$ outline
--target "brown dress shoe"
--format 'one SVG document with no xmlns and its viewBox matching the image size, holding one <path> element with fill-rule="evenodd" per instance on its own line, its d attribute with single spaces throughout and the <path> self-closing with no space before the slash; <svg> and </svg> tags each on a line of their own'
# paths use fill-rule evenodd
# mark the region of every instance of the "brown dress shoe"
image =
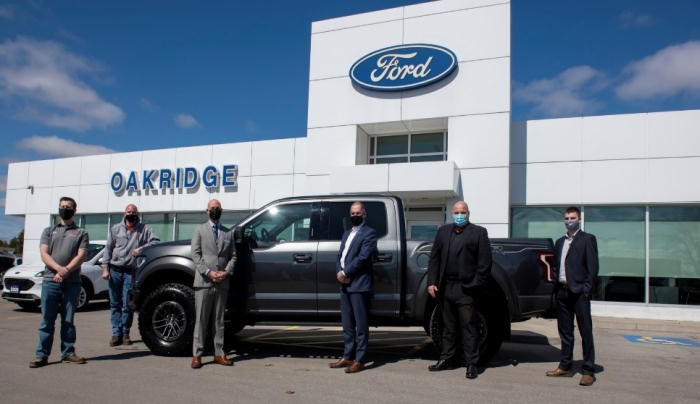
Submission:
<svg viewBox="0 0 700 404">
<path fill-rule="evenodd" d="M 215 356 L 214 358 L 214 362 L 220 365 L 227 366 L 232 366 L 234 365 L 233 362 L 227 359 L 226 356 Z"/>
<path fill-rule="evenodd" d="M 581 378 L 579 384 L 582 386 L 592 386 L 595 381 L 595 377 L 592 375 L 584 374 Z"/>
<path fill-rule="evenodd" d="M 129 334 L 125 334 L 127 335 L 124 335 L 122 341 L 124 345 L 132 345 L 133 343 L 133 342 L 130 338 Z"/>
<path fill-rule="evenodd" d="M 194 356 L 192 357 L 191 368 L 194 369 L 198 369 L 202 367 L 201 356 Z"/>
<path fill-rule="evenodd" d="M 354 362 L 354 361 L 345 358 L 341 358 L 341 359 L 335 362 L 329 363 L 329 367 L 332 368 L 342 368 L 351 366 Z"/>
<path fill-rule="evenodd" d="M 554 369 L 556 370 L 546 372 L 546 376 L 553 377 L 573 377 L 574 373 L 570 370 L 564 370 L 560 368 Z"/>
<path fill-rule="evenodd" d="M 345 368 L 345 373 L 356 373 L 361 371 L 365 368 L 363 364 L 362 363 L 357 361 L 353 361 L 352 365 L 346 369 Z"/>
</svg>

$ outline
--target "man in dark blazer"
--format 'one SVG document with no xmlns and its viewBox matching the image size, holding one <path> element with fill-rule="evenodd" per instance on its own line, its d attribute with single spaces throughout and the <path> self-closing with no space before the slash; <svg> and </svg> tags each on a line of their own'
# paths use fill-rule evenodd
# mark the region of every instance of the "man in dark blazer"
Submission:
<svg viewBox="0 0 700 404">
<path fill-rule="evenodd" d="M 594 363 L 595 359 L 590 301 L 594 288 L 599 269 L 597 242 L 594 235 L 580 231 L 580 210 L 576 207 L 568 207 L 565 212 L 564 218 L 567 231 L 565 235 L 557 240 L 555 244 L 555 259 L 554 266 L 557 283 L 555 288 L 558 328 L 562 345 L 561 349 L 560 362 L 557 369 L 545 373 L 549 377 L 573 377 L 572 364 L 574 341 L 574 317 L 575 315 L 582 341 L 584 359 L 582 369 L 583 375 L 579 384 L 583 386 L 590 386 L 595 382 L 594 369 Z"/>
<path fill-rule="evenodd" d="M 345 373 L 355 373 L 363 370 L 369 335 L 369 304 L 371 295 L 373 274 L 372 265 L 372 260 L 376 250 L 377 238 L 375 230 L 366 225 L 366 211 L 364 205 L 360 202 L 354 202 L 350 208 L 350 220 L 353 227 L 344 233 L 337 259 L 337 279 L 340 284 L 340 300 L 344 345 L 344 355 L 339 361 L 328 364 L 332 368 L 346 368 Z"/>
<path fill-rule="evenodd" d="M 193 355 L 191 366 L 195 370 L 202 366 L 201 357 L 204 350 L 205 338 L 209 329 L 213 335 L 215 352 L 214 363 L 226 366 L 232 366 L 233 362 L 226 358 L 223 348 L 224 344 L 224 317 L 230 280 L 228 277 L 232 276 L 236 259 L 235 246 L 233 240 L 233 232 L 221 225 L 220 220 L 222 213 L 221 203 L 214 199 L 209 201 L 206 211 L 209 217 L 208 221 L 196 227 L 193 233 L 191 244 L 191 252 L 195 268 L 195 277 L 194 281 L 196 314 L 193 345 Z"/>
<path fill-rule="evenodd" d="M 457 344 L 458 326 L 460 327 L 465 360 L 467 365 L 466 378 L 473 379 L 478 376 L 477 364 L 479 357 L 477 341 L 478 331 L 475 322 L 475 301 L 491 273 L 492 259 L 490 243 L 486 229 L 469 222 L 469 212 L 467 204 L 463 201 L 459 201 L 453 205 L 453 223 L 444 225 L 439 228 L 432 247 L 428 270 L 428 292 L 432 298 L 437 298 L 442 310 L 443 329 L 442 338 L 442 347 L 439 362 L 429 367 L 430 372 L 451 369 L 455 366 L 455 356 Z"/>
</svg>

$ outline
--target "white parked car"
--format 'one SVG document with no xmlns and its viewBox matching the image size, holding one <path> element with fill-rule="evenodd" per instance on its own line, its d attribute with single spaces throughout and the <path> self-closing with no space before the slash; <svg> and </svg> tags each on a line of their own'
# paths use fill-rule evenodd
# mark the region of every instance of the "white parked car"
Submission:
<svg viewBox="0 0 700 404">
<path fill-rule="evenodd" d="M 2 298 L 15 303 L 26 309 L 35 309 L 40 306 L 44 264 L 35 265 L 20 265 L 7 270 L 3 279 Z M 108 281 L 101 278 L 102 271 L 101 262 L 105 241 L 98 241 L 89 243 L 87 260 L 81 265 L 81 290 L 77 309 L 81 309 L 91 300 L 97 298 L 108 298 Z"/>
</svg>

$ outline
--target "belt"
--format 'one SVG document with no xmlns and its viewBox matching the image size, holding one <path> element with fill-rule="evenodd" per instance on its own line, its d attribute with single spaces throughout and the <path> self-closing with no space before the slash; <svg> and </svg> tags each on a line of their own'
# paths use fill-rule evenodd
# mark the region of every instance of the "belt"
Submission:
<svg viewBox="0 0 700 404">
<path fill-rule="evenodd" d="M 120 266 L 110 264 L 109 267 L 117 272 L 124 273 L 132 273 L 134 269 L 130 267 Z"/>
</svg>

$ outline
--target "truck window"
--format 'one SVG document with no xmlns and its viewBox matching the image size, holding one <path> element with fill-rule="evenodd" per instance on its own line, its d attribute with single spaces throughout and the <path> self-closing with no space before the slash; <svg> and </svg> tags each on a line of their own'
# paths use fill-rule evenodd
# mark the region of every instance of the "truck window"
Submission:
<svg viewBox="0 0 700 404">
<path fill-rule="evenodd" d="M 349 210 L 353 202 L 329 202 L 329 219 L 328 240 L 341 240 L 344 232 L 352 227 L 349 218 Z M 385 204 L 383 202 L 375 201 L 366 202 L 362 201 L 367 212 L 367 224 L 377 232 L 377 237 L 380 238 L 384 236 L 388 233 L 387 216 Z"/>
<path fill-rule="evenodd" d="M 312 203 L 302 203 L 298 204 L 277 205 L 269 208 L 263 213 L 254 219 L 245 226 L 245 233 L 254 243 L 254 248 L 268 248 L 280 243 L 303 241 L 307 241 L 312 240 Z"/>
</svg>

